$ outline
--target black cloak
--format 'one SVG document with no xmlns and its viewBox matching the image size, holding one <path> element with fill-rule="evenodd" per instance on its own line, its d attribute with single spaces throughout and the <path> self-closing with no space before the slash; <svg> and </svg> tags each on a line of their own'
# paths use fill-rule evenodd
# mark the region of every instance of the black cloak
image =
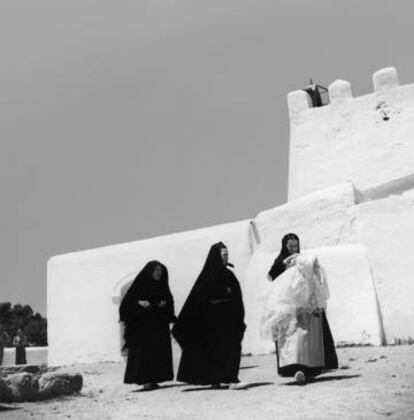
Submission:
<svg viewBox="0 0 414 420">
<path fill-rule="evenodd" d="M 124 382 L 140 384 L 155 383 L 173 380 L 173 371 L 171 341 L 169 324 L 174 321 L 174 301 L 169 288 L 167 268 L 158 261 L 150 261 L 137 276 L 125 295 L 120 306 L 120 319 L 124 324 L 124 330 L 125 346 L 128 350 L 128 359 L 125 373 Z M 153 279 L 152 274 L 156 266 L 160 266 L 162 270 L 162 275 L 159 281 Z M 138 304 L 139 300 L 150 301 L 151 307 L 146 309 Z M 161 308 L 157 305 L 162 301 L 166 301 L 165 306 Z"/>
<path fill-rule="evenodd" d="M 290 253 L 287 248 L 287 244 L 289 240 L 298 240 L 299 248 L 298 252 L 300 252 L 300 243 L 299 238 L 295 233 L 290 233 L 285 235 L 282 239 L 282 247 L 280 252 L 278 256 L 275 260 L 268 274 L 269 278 L 273 281 L 281 274 L 286 270 L 286 266 L 283 261 L 288 257 L 289 257 Z"/>
<path fill-rule="evenodd" d="M 245 328 L 244 319 L 244 307 L 239 283 L 233 272 L 223 264 L 220 250 L 226 246 L 220 242 L 211 247 L 203 268 L 190 293 L 180 313 L 173 329 L 172 333 L 183 350 L 177 377 L 179 381 L 197 384 L 209 384 L 237 382 L 241 353 L 241 342 L 243 338 Z"/>
</svg>

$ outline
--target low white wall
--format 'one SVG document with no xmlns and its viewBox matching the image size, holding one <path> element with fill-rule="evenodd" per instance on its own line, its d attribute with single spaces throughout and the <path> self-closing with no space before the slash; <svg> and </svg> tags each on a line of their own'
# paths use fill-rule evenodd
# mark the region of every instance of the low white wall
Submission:
<svg viewBox="0 0 414 420">
<path fill-rule="evenodd" d="M 230 252 L 230 261 L 235 264 L 235 272 L 243 287 L 244 277 L 251 252 L 249 220 L 233 223 L 124 244 L 53 257 L 48 264 L 48 324 L 49 364 L 53 365 L 121 359 L 120 347 L 121 339 L 117 300 L 113 296 L 121 289 L 120 278 L 126 283 L 132 279 L 134 275 L 127 275 L 141 269 L 146 262 L 156 258 L 168 266 L 170 277 L 170 286 L 175 299 L 176 311 L 179 311 L 201 269 L 211 245 L 220 240 L 228 245 Z"/>
<path fill-rule="evenodd" d="M 4 350 L 3 357 L 2 366 L 10 366 L 15 365 L 16 356 L 15 355 L 15 348 L 13 347 L 5 347 Z"/>
<path fill-rule="evenodd" d="M 26 354 L 27 364 L 30 365 L 46 365 L 48 362 L 48 347 L 30 347 L 26 348 Z"/>
<path fill-rule="evenodd" d="M 46 365 L 48 361 L 48 347 L 26 347 L 26 359 L 27 365 Z M 14 347 L 5 347 L 4 350 L 4 355 L 3 359 L 2 366 L 11 366 L 15 365 L 16 352 Z"/>
<path fill-rule="evenodd" d="M 354 245 L 336 246 L 313 249 L 327 273 L 330 292 L 327 315 L 336 344 L 382 344 L 382 328 L 379 317 L 374 285 L 371 275 L 371 269 L 367 254 L 366 248 L 361 245 Z M 262 312 L 262 304 L 261 299 L 268 286 L 267 273 L 278 253 L 257 250 L 253 255 L 249 266 L 247 278 L 246 293 L 249 297 L 246 306 L 246 320 L 248 327 L 243 346 L 244 352 L 259 353 L 266 353 L 274 350 L 273 343 L 260 339 L 260 319 Z"/>
</svg>

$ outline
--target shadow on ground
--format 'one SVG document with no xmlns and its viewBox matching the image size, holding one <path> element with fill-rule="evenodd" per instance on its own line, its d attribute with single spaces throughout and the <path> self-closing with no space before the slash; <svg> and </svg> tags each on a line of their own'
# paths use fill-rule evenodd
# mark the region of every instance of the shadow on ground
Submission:
<svg viewBox="0 0 414 420">
<path fill-rule="evenodd" d="M 155 389 L 147 390 L 141 389 L 135 389 L 130 392 L 134 393 L 145 392 L 150 392 L 161 391 L 164 389 L 174 388 L 179 387 L 185 386 L 188 384 L 179 383 L 174 384 L 160 385 L 160 387 Z"/>
<path fill-rule="evenodd" d="M 183 392 L 187 392 L 206 391 L 228 390 L 229 390 L 229 386 L 222 386 L 218 388 L 209 387 L 201 386 L 203 387 L 188 388 L 181 391 Z M 273 385 L 275 383 L 273 382 L 253 382 L 248 384 L 245 388 L 239 390 L 241 391 L 263 386 Z"/>
<path fill-rule="evenodd" d="M 335 375 L 325 376 L 317 378 L 310 380 L 306 383 L 302 384 L 300 384 L 295 381 L 289 382 L 284 384 L 284 385 L 289 386 L 301 386 L 309 384 L 313 384 L 322 382 L 337 381 L 351 379 L 357 378 L 361 376 L 362 375 L 356 374 L 354 375 Z"/>
<path fill-rule="evenodd" d="M 21 409 L 20 407 L 10 406 L 6 406 L 0 405 L 0 412 L 7 411 L 12 411 Z"/>
</svg>

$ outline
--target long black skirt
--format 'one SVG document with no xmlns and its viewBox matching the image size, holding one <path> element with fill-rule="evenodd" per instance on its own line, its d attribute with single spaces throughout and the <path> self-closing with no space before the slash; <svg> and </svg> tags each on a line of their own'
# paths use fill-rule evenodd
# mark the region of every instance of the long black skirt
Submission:
<svg viewBox="0 0 414 420">
<path fill-rule="evenodd" d="M 27 363 L 26 356 L 26 350 L 25 346 L 16 346 L 15 353 L 15 361 L 16 365 L 20 365 L 25 364 Z"/>
<path fill-rule="evenodd" d="M 238 376 L 240 367 L 241 355 L 241 345 L 240 341 L 230 336 L 223 335 L 220 340 L 215 340 L 207 344 L 199 342 L 188 343 L 183 349 L 177 376 L 177 380 L 183 382 L 198 385 L 204 385 L 224 383 L 235 383 L 239 382 Z"/>
<path fill-rule="evenodd" d="M 276 341 L 277 370 L 279 375 L 285 377 L 293 377 L 297 371 L 302 371 L 307 376 L 316 376 L 327 370 L 338 369 L 338 361 L 333 338 L 325 312 L 322 310 L 321 319 L 322 331 L 321 338 L 323 342 L 321 345 L 323 349 L 323 360 L 319 366 L 310 366 L 303 364 L 294 363 L 280 366 L 280 349 L 278 348 L 278 344 Z"/>
<path fill-rule="evenodd" d="M 172 380 L 174 376 L 173 371 L 173 365 L 171 341 L 168 324 L 163 328 L 155 328 L 152 330 L 140 331 L 136 334 L 138 338 L 128 345 L 128 356 L 124 379 L 124 383 L 129 384 L 136 384 L 159 383 Z"/>
</svg>

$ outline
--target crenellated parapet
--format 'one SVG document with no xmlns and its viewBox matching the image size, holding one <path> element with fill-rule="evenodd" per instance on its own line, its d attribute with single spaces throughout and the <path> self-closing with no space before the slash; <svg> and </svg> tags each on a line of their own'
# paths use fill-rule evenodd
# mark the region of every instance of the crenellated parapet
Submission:
<svg viewBox="0 0 414 420">
<path fill-rule="evenodd" d="M 374 91 L 374 93 L 381 94 L 385 93 L 390 90 L 396 88 L 400 85 L 398 79 L 398 73 L 396 67 L 387 67 L 375 72 L 372 76 L 372 80 Z M 341 104 L 355 98 L 353 97 L 352 90 L 352 84 L 347 80 L 338 79 L 331 83 L 328 88 L 330 104 L 325 106 Z M 305 111 L 313 110 L 309 96 L 304 90 L 295 90 L 295 91 L 288 93 L 288 104 L 290 117 L 296 117 Z"/>
<path fill-rule="evenodd" d="M 378 94 L 382 94 L 388 91 L 399 87 L 399 82 L 398 73 L 395 67 L 388 67 L 377 71 L 372 75 L 374 93 Z M 348 103 L 351 99 L 355 99 L 352 92 L 352 84 L 348 81 L 339 79 L 331 83 L 328 88 L 330 104 L 326 106 Z M 288 103 L 289 113 L 291 117 L 297 117 L 302 113 L 306 111 L 313 110 L 309 96 L 305 91 L 301 90 L 293 91 L 288 94 Z"/>
<path fill-rule="evenodd" d="M 374 91 L 377 93 L 383 93 L 391 89 L 393 89 L 399 86 L 399 82 L 398 73 L 395 67 L 388 67 L 377 71 L 374 73 L 372 78 L 373 80 Z"/>
<path fill-rule="evenodd" d="M 414 173 L 414 84 L 400 86 L 397 69 L 392 66 L 377 71 L 372 75 L 373 93 L 361 96 L 354 96 L 351 82 L 344 80 L 337 80 L 328 85 L 329 105 L 313 108 L 308 94 L 303 90 L 288 93 L 288 102 L 290 122 L 289 200 L 332 185 L 349 181 L 355 184 L 357 188 L 366 189 L 382 183 L 387 183 Z"/>
<path fill-rule="evenodd" d="M 341 80 L 337 80 L 329 85 L 328 90 L 330 100 L 330 104 L 334 105 L 339 103 L 343 103 L 344 101 L 348 101 L 353 98 L 351 83 L 349 81 Z"/>
</svg>

